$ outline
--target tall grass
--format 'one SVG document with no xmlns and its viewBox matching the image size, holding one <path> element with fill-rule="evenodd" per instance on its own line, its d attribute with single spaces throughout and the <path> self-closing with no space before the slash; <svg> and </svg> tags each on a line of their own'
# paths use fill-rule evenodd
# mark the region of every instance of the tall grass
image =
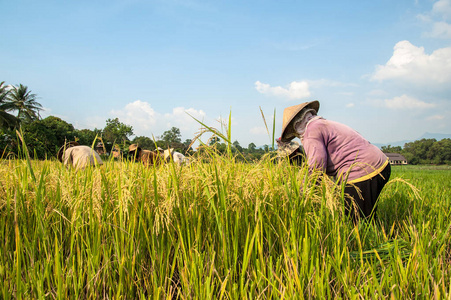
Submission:
<svg viewBox="0 0 451 300">
<path fill-rule="evenodd" d="M 356 298 L 445 298 L 451 295 L 450 181 L 447 172 L 394 168 L 391 181 L 381 194 L 377 220 L 372 223 L 361 222 L 356 225 L 343 214 L 342 187 L 324 178 L 316 185 L 319 174 L 308 175 L 306 168 L 295 168 L 284 162 L 275 165 L 269 158 L 253 163 L 237 163 L 233 157 L 223 157 L 211 152 L 203 159 L 182 167 L 170 164 L 147 168 L 137 163 L 108 161 L 101 167 L 76 171 L 52 160 L 34 161 L 23 159 L 0 161 L 0 299 L 84 298 L 231 299 Z"/>
</svg>

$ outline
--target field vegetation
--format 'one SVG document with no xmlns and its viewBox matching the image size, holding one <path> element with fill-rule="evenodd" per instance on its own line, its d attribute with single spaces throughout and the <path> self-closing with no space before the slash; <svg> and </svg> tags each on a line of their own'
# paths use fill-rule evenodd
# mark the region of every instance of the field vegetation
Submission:
<svg viewBox="0 0 451 300">
<path fill-rule="evenodd" d="M 178 167 L 172 163 L 148 168 L 138 163 L 109 160 L 101 167 L 76 171 L 65 167 L 55 160 L 31 160 L 26 157 L 0 161 L 0 299 L 80 298 L 137 299 L 219 299 L 392 298 L 396 299 L 417 298 L 451 298 L 451 217 L 451 183 L 446 166 L 439 170 L 412 166 L 393 167 L 391 180 L 381 194 L 376 221 L 353 223 L 343 212 L 343 187 L 317 174 L 308 175 L 307 169 L 290 166 L 286 161 L 276 163 L 268 157 L 253 163 L 243 163 L 230 156 L 207 152 L 188 166 Z"/>
</svg>

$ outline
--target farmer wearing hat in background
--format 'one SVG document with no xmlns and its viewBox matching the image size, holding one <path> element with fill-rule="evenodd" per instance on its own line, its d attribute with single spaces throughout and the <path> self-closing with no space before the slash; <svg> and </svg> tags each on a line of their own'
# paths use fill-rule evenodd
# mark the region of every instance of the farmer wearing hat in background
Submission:
<svg viewBox="0 0 451 300">
<path fill-rule="evenodd" d="M 178 165 L 181 166 L 182 164 L 189 165 L 189 159 L 183 155 L 183 154 L 176 151 L 175 152 L 173 148 L 171 148 L 163 151 L 163 158 L 165 162 L 170 162 L 172 158 L 172 160 Z M 159 151 L 161 151 L 164 149 L 158 148 L 162 150 Z"/>
<path fill-rule="evenodd" d="M 73 141 L 67 143 L 61 147 L 57 153 L 57 157 L 60 162 L 63 162 L 64 165 L 71 165 L 77 169 L 83 169 L 89 166 L 98 166 L 103 164 L 102 160 L 97 152 L 88 146 L 81 145 L 77 142 Z"/>
<path fill-rule="evenodd" d="M 310 170 L 315 168 L 321 170 L 326 174 L 337 178 L 340 182 L 346 181 L 345 193 L 352 197 L 360 210 L 360 216 L 370 218 L 375 212 L 375 206 L 378 196 L 390 177 L 391 169 L 388 159 L 380 149 L 371 144 L 353 129 L 343 124 L 325 119 L 317 115 L 319 108 L 319 101 L 312 101 L 289 107 L 284 110 L 283 119 L 282 135 L 278 142 L 279 146 L 283 146 L 296 137 L 300 139 L 304 148 Z M 354 214 L 353 205 L 346 198 L 346 211 Z"/>
<path fill-rule="evenodd" d="M 129 153 L 128 153 L 130 158 L 135 161 L 141 161 L 145 166 L 158 165 L 161 161 L 160 155 L 161 156 L 159 149 L 155 150 L 156 151 L 145 150 L 140 147 L 136 144 L 131 144 L 129 147 Z"/>
</svg>

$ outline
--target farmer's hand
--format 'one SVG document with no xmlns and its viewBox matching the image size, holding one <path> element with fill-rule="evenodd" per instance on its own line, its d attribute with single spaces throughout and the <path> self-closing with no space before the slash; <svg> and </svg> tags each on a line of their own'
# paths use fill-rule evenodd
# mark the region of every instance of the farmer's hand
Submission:
<svg viewBox="0 0 451 300">
<path fill-rule="evenodd" d="M 290 143 L 288 142 L 283 142 L 280 137 L 277 139 L 276 140 L 278 147 L 278 148 L 282 148 L 288 145 Z"/>
</svg>

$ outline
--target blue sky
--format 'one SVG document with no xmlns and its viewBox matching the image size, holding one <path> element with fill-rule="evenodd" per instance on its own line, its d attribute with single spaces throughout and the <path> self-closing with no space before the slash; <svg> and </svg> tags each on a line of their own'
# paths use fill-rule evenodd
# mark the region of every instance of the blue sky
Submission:
<svg viewBox="0 0 451 300">
<path fill-rule="evenodd" d="M 122 122 L 133 126 L 136 135 L 157 136 L 174 126 L 181 129 L 183 140 L 193 137 L 200 127 L 186 112 L 216 128 L 221 128 L 220 118 L 227 120 L 230 112 L 232 116 L 232 140 L 238 140 L 245 148 L 251 142 L 260 145 L 271 143 L 261 116 L 260 106 L 270 127 L 276 109 L 276 133 L 280 135 L 284 107 L 318 99 L 321 104 L 319 114 L 326 118 L 348 124 L 373 143 L 387 143 L 419 137 L 426 132 L 451 134 L 451 0 L 309 1 L 186 1 L 176 0 L 154 1 L 18 1 L 0 1 L 2 37 L 0 44 L 0 80 L 12 85 L 23 84 L 39 96 L 39 101 L 45 108 L 42 116 L 55 115 L 71 123 L 77 128 L 104 128 L 106 119 L 118 117 Z"/>
</svg>

